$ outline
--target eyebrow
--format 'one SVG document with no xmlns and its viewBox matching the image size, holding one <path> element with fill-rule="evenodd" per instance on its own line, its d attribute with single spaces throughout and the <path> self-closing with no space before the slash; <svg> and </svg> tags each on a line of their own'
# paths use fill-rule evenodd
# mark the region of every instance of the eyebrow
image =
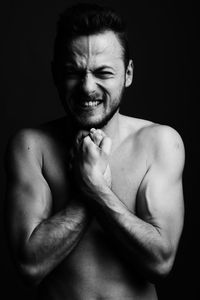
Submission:
<svg viewBox="0 0 200 300">
<path fill-rule="evenodd" d="M 113 71 L 114 71 L 114 68 L 112 66 L 106 65 L 102 65 L 98 67 L 94 70 L 97 71 L 101 71 L 105 69 L 109 69 Z M 76 63 L 75 61 L 70 61 L 72 62 L 68 62 L 64 65 L 67 67 L 74 67 L 78 69 L 79 69 L 79 67 Z"/>
<path fill-rule="evenodd" d="M 102 66 L 96 68 L 96 70 L 100 71 L 106 69 L 110 69 L 114 71 L 114 68 L 110 66 L 106 65 L 102 65 Z"/>
</svg>

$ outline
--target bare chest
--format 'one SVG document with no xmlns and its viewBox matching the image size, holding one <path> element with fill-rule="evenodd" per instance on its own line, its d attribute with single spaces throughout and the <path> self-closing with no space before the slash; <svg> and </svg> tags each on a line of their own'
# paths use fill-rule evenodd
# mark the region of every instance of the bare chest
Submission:
<svg viewBox="0 0 200 300">
<path fill-rule="evenodd" d="M 125 203 L 130 210 L 135 211 L 135 207 L 137 192 L 141 182 L 146 172 L 146 156 L 145 152 L 141 149 L 137 150 L 126 148 L 122 148 L 115 152 L 110 158 L 110 165 L 112 180 L 112 190 L 121 201 Z M 54 210 L 58 211 L 63 208 L 68 200 L 69 200 L 74 188 L 78 188 L 78 186 L 71 185 L 71 179 L 69 175 L 68 168 L 68 155 L 66 149 L 56 148 L 51 148 L 45 152 L 44 159 L 44 175 L 51 190 L 53 198 L 54 205 Z"/>
<path fill-rule="evenodd" d="M 81 291 L 82 294 L 85 286 L 88 286 L 90 291 L 94 291 L 100 295 L 102 299 L 105 294 L 105 287 L 109 290 L 113 287 L 117 294 L 122 291 L 131 298 L 135 296 L 140 281 L 136 270 L 130 269 L 126 261 L 119 258 L 120 247 L 116 249 L 116 244 L 113 243 L 113 239 L 94 215 L 91 223 L 80 241 L 69 257 L 65 259 L 57 271 L 58 277 L 62 277 L 66 287 L 70 273 L 70 287 L 73 281 L 74 286 L 79 286 L 82 282 Z M 129 209 L 135 212 L 137 192 L 141 182 L 146 172 L 146 152 L 140 147 L 132 147 L 129 143 L 122 146 L 110 156 L 109 164 L 111 169 L 112 183 L 112 190 L 119 199 L 126 204 Z M 61 147 L 50 147 L 50 145 L 44 155 L 44 175 L 52 192 L 54 213 L 65 207 L 66 203 L 70 198 L 73 191 L 71 189 L 75 187 L 70 184 L 71 179 L 68 172 L 68 157 L 67 150 Z M 90 297 L 86 294 L 83 299 L 94 299 L 94 296 Z M 124 293 L 123 296 L 115 296 L 116 299 L 124 299 Z M 96 284 L 96 278 L 98 278 L 98 287 Z"/>
</svg>

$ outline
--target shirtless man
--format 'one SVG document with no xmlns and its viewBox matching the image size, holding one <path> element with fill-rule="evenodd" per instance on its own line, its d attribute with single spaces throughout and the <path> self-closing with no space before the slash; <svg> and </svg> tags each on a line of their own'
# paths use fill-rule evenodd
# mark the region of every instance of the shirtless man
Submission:
<svg viewBox="0 0 200 300">
<path fill-rule="evenodd" d="M 184 150 L 182 141 L 179 135 L 174 129 L 148 121 L 123 116 L 119 112 L 119 107 L 125 88 L 131 85 L 133 73 L 133 63 L 128 57 L 123 24 L 114 13 L 92 5 L 79 5 L 64 12 L 59 23 L 52 69 L 56 85 L 66 112 L 66 117 L 35 128 L 24 129 L 17 133 L 8 146 L 7 166 L 8 182 L 6 211 L 7 227 L 10 245 L 17 265 L 21 273 L 27 281 L 39 286 L 39 299 L 82 300 L 112 299 L 116 300 L 135 299 L 149 300 L 157 298 L 155 287 L 156 280 L 167 275 L 172 268 L 182 230 L 184 210 L 181 178 L 184 164 Z"/>
</svg>

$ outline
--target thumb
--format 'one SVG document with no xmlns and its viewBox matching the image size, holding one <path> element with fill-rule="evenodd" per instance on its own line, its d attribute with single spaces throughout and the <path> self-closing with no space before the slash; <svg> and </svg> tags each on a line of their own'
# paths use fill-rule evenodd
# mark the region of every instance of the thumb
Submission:
<svg viewBox="0 0 200 300">
<path fill-rule="evenodd" d="M 108 155 L 109 155 L 111 151 L 112 141 L 109 137 L 105 136 L 102 140 L 101 144 L 100 145 L 101 150 L 103 151 Z"/>
<path fill-rule="evenodd" d="M 82 143 L 84 138 L 89 135 L 89 132 L 85 130 L 80 130 L 77 135 L 75 141 L 76 145 L 78 145 Z"/>
</svg>

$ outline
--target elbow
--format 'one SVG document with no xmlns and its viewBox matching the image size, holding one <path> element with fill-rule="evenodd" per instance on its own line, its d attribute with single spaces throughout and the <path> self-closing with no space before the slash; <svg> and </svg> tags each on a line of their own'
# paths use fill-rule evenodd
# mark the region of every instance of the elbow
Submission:
<svg viewBox="0 0 200 300">
<path fill-rule="evenodd" d="M 28 286 L 33 287 L 37 287 L 41 282 L 44 278 L 46 274 L 45 270 L 45 266 L 44 262 L 38 260 L 35 254 L 35 253 L 36 252 L 31 249 L 30 251 L 30 247 L 25 247 L 21 249 L 20 250 L 15 258 L 16 265 L 19 272 L 22 278 L 22 279 Z"/>
<path fill-rule="evenodd" d="M 19 269 L 20 273 L 22 276 L 23 281 L 30 286 L 35 287 L 36 287 L 40 284 L 44 277 L 44 275 L 39 266 L 35 266 L 26 264 L 20 264 Z"/>
<path fill-rule="evenodd" d="M 172 269 L 174 261 L 175 255 L 170 251 L 169 251 L 163 255 L 158 255 L 151 267 L 149 272 L 150 274 L 149 278 L 152 283 L 157 283 L 161 281 L 167 277 L 170 273 Z"/>
<path fill-rule="evenodd" d="M 154 269 L 155 279 L 159 280 L 159 281 L 166 278 L 169 274 L 171 271 L 173 264 L 172 259 L 167 259 L 160 262 L 156 265 Z"/>
</svg>

